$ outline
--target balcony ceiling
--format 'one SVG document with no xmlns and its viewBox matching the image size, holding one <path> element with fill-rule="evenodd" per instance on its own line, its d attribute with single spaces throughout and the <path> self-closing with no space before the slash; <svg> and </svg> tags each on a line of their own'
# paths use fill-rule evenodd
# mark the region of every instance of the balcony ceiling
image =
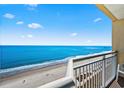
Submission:
<svg viewBox="0 0 124 93">
<path fill-rule="evenodd" d="M 124 19 L 124 4 L 105 4 L 104 7 L 106 7 L 111 13 L 111 14 L 119 20 Z"/>
</svg>

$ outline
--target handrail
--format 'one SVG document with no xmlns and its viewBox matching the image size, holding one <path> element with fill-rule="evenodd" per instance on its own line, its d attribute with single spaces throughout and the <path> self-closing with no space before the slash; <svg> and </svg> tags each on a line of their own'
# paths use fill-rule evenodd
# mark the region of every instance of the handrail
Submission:
<svg viewBox="0 0 124 93">
<path fill-rule="evenodd" d="M 80 57 L 74 58 L 73 59 L 74 63 L 76 61 L 88 59 L 97 57 L 107 55 L 115 53 L 117 53 L 117 51 L 108 51 L 110 52 L 99 53 L 88 55 Z"/>
<path fill-rule="evenodd" d="M 93 64 L 98 62 L 103 60 L 97 60 L 99 61 L 91 62 L 83 64 L 73 67 L 73 69 L 75 69 L 86 66 L 89 64 Z"/>
<path fill-rule="evenodd" d="M 93 64 L 103 60 L 104 59 L 102 59 L 95 61 L 86 63 L 73 67 L 73 69 L 79 68 L 83 66 L 85 66 L 89 64 Z M 112 55 L 110 58 L 113 57 Z M 105 56 L 104 54 L 103 56 Z M 86 60 L 85 58 L 84 60 Z M 108 56 L 108 58 L 109 58 L 109 57 Z M 87 59 L 88 59 L 88 58 L 87 57 Z"/>
</svg>

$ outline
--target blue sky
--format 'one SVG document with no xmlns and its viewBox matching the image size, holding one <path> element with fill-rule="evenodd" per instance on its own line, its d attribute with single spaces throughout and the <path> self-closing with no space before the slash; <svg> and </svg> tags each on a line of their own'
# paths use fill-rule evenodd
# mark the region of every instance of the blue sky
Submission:
<svg viewBox="0 0 124 93">
<path fill-rule="evenodd" d="M 94 5 L 81 4 L 79 5 L 67 5 L 69 4 L 63 5 L 51 5 L 47 4 L 41 5 L 31 4 L 27 4 L 23 5 L 0 5 L 0 37 L 0 41 L 2 45 L 111 45 L 111 32 L 112 28 L 111 25 L 112 23 L 110 19 L 104 14 Z"/>
</svg>

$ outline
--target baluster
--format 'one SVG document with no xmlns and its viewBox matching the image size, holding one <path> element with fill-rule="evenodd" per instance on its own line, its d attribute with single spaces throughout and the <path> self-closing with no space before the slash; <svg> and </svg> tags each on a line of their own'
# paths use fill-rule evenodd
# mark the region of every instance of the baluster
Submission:
<svg viewBox="0 0 124 93">
<path fill-rule="evenodd" d="M 99 89 L 101 86 L 101 60 L 99 63 Z"/>
<path fill-rule="evenodd" d="M 87 71 L 88 73 L 87 68 L 87 66 L 85 66 L 86 68 L 86 72 L 85 70 L 86 74 L 86 79 L 85 77 L 86 81 L 86 89 L 87 87 L 87 80 L 88 82 L 87 75 Z"/>
<path fill-rule="evenodd" d="M 101 76 L 100 74 L 100 87 L 102 87 L 102 75 L 103 65 L 103 61 L 101 61 L 100 67 L 101 67 L 100 72 Z"/>
<path fill-rule="evenodd" d="M 91 81 L 92 87 L 91 85 L 92 89 L 94 87 L 93 84 L 93 64 L 91 64 L 92 69 L 92 73 L 91 71 L 92 75 Z"/>
<path fill-rule="evenodd" d="M 95 87 L 95 62 L 94 64 L 94 89 Z"/>
<path fill-rule="evenodd" d="M 77 83 L 77 67 L 75 70 L 75 87 L 78 88 Z"/>
<path fill-rule="evenodd" d="M 106 64 L 105 60 L 105 56 L 104 54 L 103 58 L 102 71 L 102 87 L 105 87 L 105 62 Z"/>
<path fill-rule="evenodd" d="M 79 76 L 78 74 L 79 78 L 79 88 L 81 88 L 81 68 L 79 68 Z"/>
<path fill-rule="evenodd" d="M 84 89 L 84 67 L 82 67 L 82 74 L 83 72 L 82 77 L 82 86 Z"/>
</svg>

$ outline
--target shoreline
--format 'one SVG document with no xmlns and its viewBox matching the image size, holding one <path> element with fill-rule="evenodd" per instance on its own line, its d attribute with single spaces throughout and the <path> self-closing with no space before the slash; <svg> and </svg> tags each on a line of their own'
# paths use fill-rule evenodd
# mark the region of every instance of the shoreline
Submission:
<svg viewBox="0 0 124 93">
<path fill-rule="evenodd" d="M 7 88 L 5 87 L 14 87 L 12 88 L 17 87 L 19 88 L 22 87 L 20 88 L 25 87 L 30 87 L 28 88 L 34 87 L 38 87 L 42 85 L 53 81 L 61 78 L 65 76 L 66 74 L 67 67 L 67 63 L 63 63 L 59 64 L 56 64 L 55 66 L 55 64 L 51 66 L 49 66 L 42 68 L 32 70 L 21 73 L 20 73 L 6 77 L 2 78 L 0 78 L 0 85 L 1 89 L 3 87 Z"/>
<path fill-rule="evenodd" d="M 10 76 L 11 76 L 22 73 L 34 70 L 46 68 L 52 66 L 63 64 L 68 63 L 68 60 L 73 57 L 68 57 L 60 60 L 56 60 L 46 61 L 44 63 L 40 63 L 28 65 L 26 65 L 18 67 L 11 68 L 3 69 L 0 70 L 0 78 L 4 78 Z"/>
</svg>

